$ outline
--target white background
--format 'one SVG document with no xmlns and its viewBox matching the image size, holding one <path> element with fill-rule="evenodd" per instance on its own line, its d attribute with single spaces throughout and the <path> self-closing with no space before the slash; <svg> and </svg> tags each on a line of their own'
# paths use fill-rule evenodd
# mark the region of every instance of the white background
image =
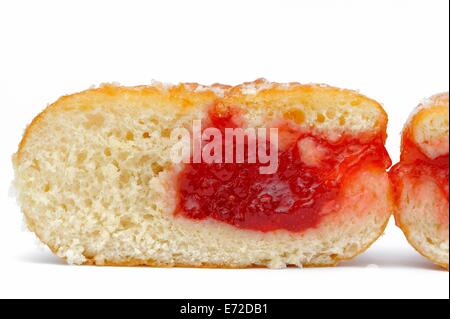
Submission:
<svg viewBox="0 0 450 319">
<path fill-rule="evenodd" d="M 33 1 L 0 1 L 0 119 L 1 130 L 0 171 L 0 297 L 109 297 L 186 298 L 209 297 L 234 298 L 401 297 L 449 297 L 449 275 L 434 266 L 410 248 L 400 231 L 391 223 L 385 235 L 363 255 L 336 268 L 272 270 L 219 270 L 79 267 L 67 266 L 36 243 L 35 237 L 24 229 L 20 211 L 8 192 L 13 173 L 10 158 L 15 151 L 25 127 L 39 111 L 62 95 L 85 89 L 94 84 L 116 81 L 126 85 L 148 84 L 153 79 L 166 82 L 190 81 L 208 84 L 216 82 L 236 84 L 262 77 L 275 81 L 319 82 L 357 90 L 383 103 L 390 117 L 388 148 L 395 162 L 398 158 L 401 126 L 414 106 L 424 97 L 449 89 L 449 2 L 445 0 L 375 0 L 247 1 L 241 0 L 211 1 L 113 1 Z"/>
</svg>

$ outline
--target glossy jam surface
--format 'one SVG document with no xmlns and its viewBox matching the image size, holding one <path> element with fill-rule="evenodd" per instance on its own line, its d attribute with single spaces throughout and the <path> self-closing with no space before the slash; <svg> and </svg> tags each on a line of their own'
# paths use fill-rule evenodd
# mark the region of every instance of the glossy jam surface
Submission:
<svg viewBox="0 0 450 319">
<path fill-rule="evenodd" d="M 390 172 L 391 181 L 395 184 L 396 194 L 397 201 L 400 195 L 402 179 L 407 176 L 410 180 L 420 183 L 422 178 L 432 178 L 448 201 L 449 193 L 449 154 L 432 159 L 425 155 L 413 141 L 407 136 L 403 138 L 402 147 L 402 153 L 400 162 L 393 167 Z"/>
<path fill-rule="evenodd" d="M 293 232 L 301 232 L 318 224 L 322 217 L 320 213 L 323 206 L 337 198 L 342 184 L 347 176 L 364 165 L 374 165 L 385 169 L 391 164 L 381 137 L 369 143 L 362 143 L 356 139 L 347 138 L 333 144 L 322 138 L 300 132 L 286 125 L 279 127 L 280 142 L 286 142 L 278 151 L 278 170 L 273 174 L 260 174 L 260 163 L 186 164 L 178 178 L 178 206 L 175 214 L 198 220 L 210 218 L 241 228 L 267 232 L 281 229 Z M 228 127 L 237 127 L 234 115 L 220 116 L 210 113 L 210 126 L 222 129 Z M 313 157 L 306 162 L 300 146 L 302 141 L 306 141 L 306 146 L 316 148 L 320 157 Z"/>
</svg>

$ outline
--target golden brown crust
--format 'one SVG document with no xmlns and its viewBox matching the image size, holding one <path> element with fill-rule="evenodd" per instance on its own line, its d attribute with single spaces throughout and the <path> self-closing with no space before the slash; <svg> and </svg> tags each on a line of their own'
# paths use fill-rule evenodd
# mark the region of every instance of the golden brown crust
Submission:
<svg viewBox="0 0 450 319">
<path fill-rule="evenodd" d="M 282 99 L 287 97 L 306 98 L 304 99 L 310 98 L 312 93 L 325 93 L 330 96 L 336 98 L 340 96 L 345 96 L 345 98 L 352 101 L 351 105 L 355 107 L 360 106 L 363 102 L 367 102 L 377 109 L 382 115 L 379 123 L 382 124 L 387 124 L 387 114 L 381 104 L 376 101 L 353 90 L 339 88 L 323 84 L 303 84 L 296 82 L 284 83 L 268 82 L 264 79 L 258 79 L 252 82 L 247 82 L 230 88 L 230 96 L 239 100 L 244 104 L 247 99 L 251 98 L 251 94 L 244 94 L 250 88 L 254 88 L 256 93 L 264 97 L 269 101 Z M 381 124 L 380 129 L 384 127 Z"/>
<path fill-rule="evenodd" d="M 268 82 L 262 78 L 257 80 L 233 87 L 221 84 L 214 84 L 210 86 L 205 86 L 195 83 L 183 83 L 176 85 L 167 85 L 156 83 L 150 86 L 144 86 L 126 87 L 113 84 L 104 84 L 99 87 L 68 95 L 62 97 L 50 105 L 35 118 L 27 128 L 19 145 L 15 160 L 20 161 L 21 154 L 31 132 L 41 121 L 45 115 L 51 112 L 66 111 L 76 108 L 88 110 L 94 106 L 95 100 L 104 105 L 119 95 L 127 95 L 130 100 L 146 97 L 155 101 L 162 100 L 171 102 L 183 109 L 202 102 L 216 99 L 218 103 L 238 103 L 245 106 L 247 101 L 253 99 L 250 95 L 242 93 L 245 87 L 254 86 L 257 90 L 259 96 L 268 102 L 287 97 L 301 99 L 307 104 L 314 105 L 313 101 L 308 101 L 313 93 L 325 93 L 331 96 L 343 96 L 347 99 L 352 100 L 352 105 L 359 106 L 363 101 L 367 102 L 379 112 L 378 127 L 375 129 L 386 137 L 387 115 L 382 106 L 377 102 L 362 95 L 357 92 L 324 85 L 314 84 L 303 85 L 298 83 L 280 84 L 282 83 Z"/>
</svg>

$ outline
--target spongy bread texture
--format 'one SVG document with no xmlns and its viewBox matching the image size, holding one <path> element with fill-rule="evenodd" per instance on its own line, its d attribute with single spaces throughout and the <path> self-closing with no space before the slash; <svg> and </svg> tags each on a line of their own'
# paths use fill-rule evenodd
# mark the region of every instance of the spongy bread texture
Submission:
<svg viewBox="0 0 450 319">
<path fill-rule="evenodd" d="M 212 220 L 197 221 L 173 216 L 176 200 L 174 177 L 180 167 L 170 162 L 170 150 L 173 142 L 170 138 L 170 130 L 177 127 L 190 127 L 194 119 L 203 119 L 211 105 L 238 105 L 243 108 L 245 118 L 249 125 L 262 126 L 272 117 L 281 115 L 307 129 L 313 129 L 333 139 L 345 133 L 368 135 L 385 134 L 387 117 L 379 104 L 354 92 L 320 85 L 278 84 L 259 80 L 236 87 L 217 85 L 208 87 L 195 84 L 165 85 L 156 83 L 150 86 L 128 87 L 108 85 L 63 97 L 49 107 L 33 121 L 26 131 L 14 160 L 18 198 L 28 226 L 57 255 L 74 264 L 218 267 L 257 267 L 314 266 L 335 265 L 337 261 L 350 258 L 362 252 L 382 234 L 391 212 L 390 186 L 385 170 L 369 168 L 354 173 L 353 183 L 344 189 L 339 207 L 327 208 L 337 212 L 324 217 L 318 227 L 299 233 L 280 231 L 265 233 L 240 229 Z"/>
<path fill-rule="evenodd" d="M 407 176 L 403 176 L 400 197 L 395 212 L 396 223 L 402 229 L 411 245 L 420 253 L 437 264 L 448 269 L 449 253 L 449 202 L 434 181 L 433 176 L 423 177 L 419 184 Z M 414 111 L 407 122 L 403 131 L 403 140 L 407 137 L 415 143 L 425 155 L 432 159 L 449 154 L 449 98 L 448 93 L 441 93 L 423 101 Z"/>
<path fill-rule="evenodd" d="M 448 154 L 449 150 L 449 95 L 448 92 L 435 95 L 423 101 L 412 114 L 406 124 L 402 136 L 409 135 L 412 139 L 429 158 L 433 159 L 442 155 Z"/>
</svg>

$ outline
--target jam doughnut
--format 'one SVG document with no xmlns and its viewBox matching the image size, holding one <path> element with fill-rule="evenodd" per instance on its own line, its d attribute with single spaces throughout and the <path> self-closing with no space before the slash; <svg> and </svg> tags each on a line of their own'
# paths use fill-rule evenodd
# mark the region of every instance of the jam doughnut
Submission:
<svg viewBox="0 0 450 319">
<path fill-rule="evenodd" d="M 387 170 L 391 163 L 385 147 L 387 116 L 380 104 L 356 92 L 323 85 L 290 83 L 281 84 L 260 80 L 232 87 L 218 84 L 207 86 L 189 83 L 174 85 L 155 83 L 149 86 L 129 87 L 105 85 L 61 98 L 36 117 L 26 131 L 14 160 L 18 199 L 29 229 L 56 254 L 72 264 L 213 267 L 242 268 L 246 267 L 329 266 L 362 253 L 382 234 L 392 212 L 393 196 Z"/>
</svg>

